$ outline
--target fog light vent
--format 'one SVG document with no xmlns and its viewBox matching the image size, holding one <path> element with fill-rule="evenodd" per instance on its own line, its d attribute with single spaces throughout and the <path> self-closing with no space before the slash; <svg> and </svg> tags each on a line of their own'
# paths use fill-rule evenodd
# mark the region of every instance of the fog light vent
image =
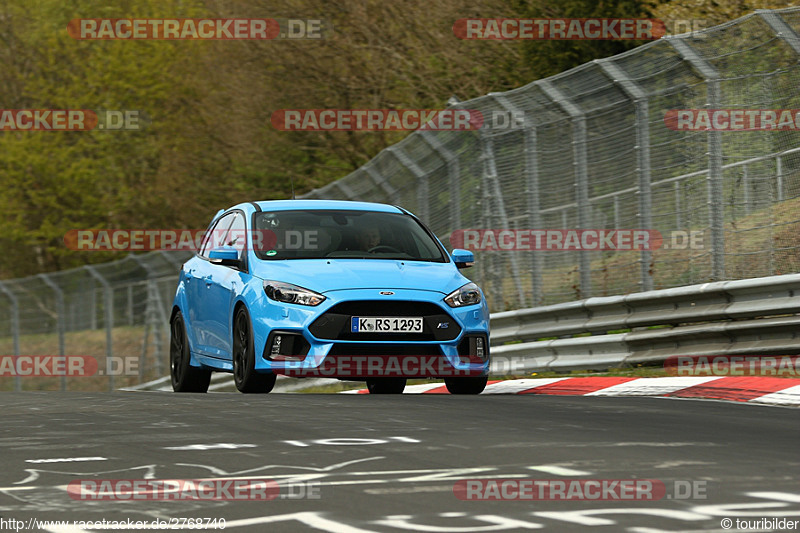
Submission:
<svg viewBox="0 0 800 533">
<path fill-rule="evenodd" d="M 270 351 L 270 355 L 274 356 L 281 353 L 281 345 L 282 339 L 281 335 L 274 335 L 273 340 Z"/>
<path fill-rule="evenodd" d="M 477 337 L 476 340 L 476 356 L 477 356 L 482 359 L 485 357 L 484 338 L 482 337 Z"/>
</svg>

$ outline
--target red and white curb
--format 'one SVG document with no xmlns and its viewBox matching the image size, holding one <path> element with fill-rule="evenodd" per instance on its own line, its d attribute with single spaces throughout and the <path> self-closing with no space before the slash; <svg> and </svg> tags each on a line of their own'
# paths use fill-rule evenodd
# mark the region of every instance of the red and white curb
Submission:
<svg viewBox="0 0 800 533">
<path fill-rule="evenodd" d="M 762 377 L 670 377 L 648 378 L 616 377 L 566 377 L 562 378 L 490 381 L 482 394 L 534 394 L 580 396 L 650 396 L 726 400 L 768 405 L 800 407 L 800 380 L 784 378 Z M 404 394 L 449 394 L 443 383 L 418 384 L 405 387 Z M 343 394 L 368 394 L 366 389 L 344 391 Z"/>
</svg>

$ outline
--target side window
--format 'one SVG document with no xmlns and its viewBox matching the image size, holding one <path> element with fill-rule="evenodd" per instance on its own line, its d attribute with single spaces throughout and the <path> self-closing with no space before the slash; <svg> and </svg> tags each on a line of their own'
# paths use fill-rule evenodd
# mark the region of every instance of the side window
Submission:
<svg viewBox="0 0 800 533">
<path fill-rule="evenodd" d="M 241 260 L 244 256 L 246 240 L 245 218 L 239 212 L 235 216 L 233 221 L 224 238 L 223 245 L 236 248 L 239 252 L 239 257 Z"/>
<path fill-rule="evenodd" d="M 236 216 L 236 213 L 230 213 L 220 218 L 217 222 L 205 236 L 199 254 L 203 257 L 208 258 L 209 251 L 223 241 L 222 237 L 227 234 L 227 231 Z"/>
</svg>

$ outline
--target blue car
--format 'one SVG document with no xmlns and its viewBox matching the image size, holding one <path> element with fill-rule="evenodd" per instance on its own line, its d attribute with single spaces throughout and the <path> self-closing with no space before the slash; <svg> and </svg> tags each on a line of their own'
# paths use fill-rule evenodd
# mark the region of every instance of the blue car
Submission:
<svg viewBox="0 0 800 533">
<path fill-rule="evenodd" d="M 366 381 L 369 393 L 401 393 L 409 377 L 443 378 L 451 394 L 478 394 L 486 387 L 489 364 L 489 312 L 482 290 L 459 272 L 475 261 L 472 252 L 456 249 L 450 255 L 439 240 L 417 217 L 401 207 L 375 203 L 317 200 L 284 200 L 243 203 L 219 212 L 211 222 L 196 254 L 183 265 L 171 314 L 170 370 L 175 392 L 207 392 L 212 371 L 232 372 L 237 389 L 244 393 L 266 393 L 273 389 L 277 374 L 303 377 L 322 376 Z"/>
</svg>

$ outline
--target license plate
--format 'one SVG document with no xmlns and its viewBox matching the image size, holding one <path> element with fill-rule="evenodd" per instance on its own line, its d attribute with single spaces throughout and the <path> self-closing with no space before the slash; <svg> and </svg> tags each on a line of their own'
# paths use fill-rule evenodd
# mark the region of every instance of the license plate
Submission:
<svg viewBox="0 0 800 533">
<path fill-rule="evenodd" d="M 357 317 L 353 316 L 351 320 L 351 332 L 356 333 L 403 333 L 410 332 L 419 333 L 423 332 L 423 319 L 420 317 Z"/>
</svg>

